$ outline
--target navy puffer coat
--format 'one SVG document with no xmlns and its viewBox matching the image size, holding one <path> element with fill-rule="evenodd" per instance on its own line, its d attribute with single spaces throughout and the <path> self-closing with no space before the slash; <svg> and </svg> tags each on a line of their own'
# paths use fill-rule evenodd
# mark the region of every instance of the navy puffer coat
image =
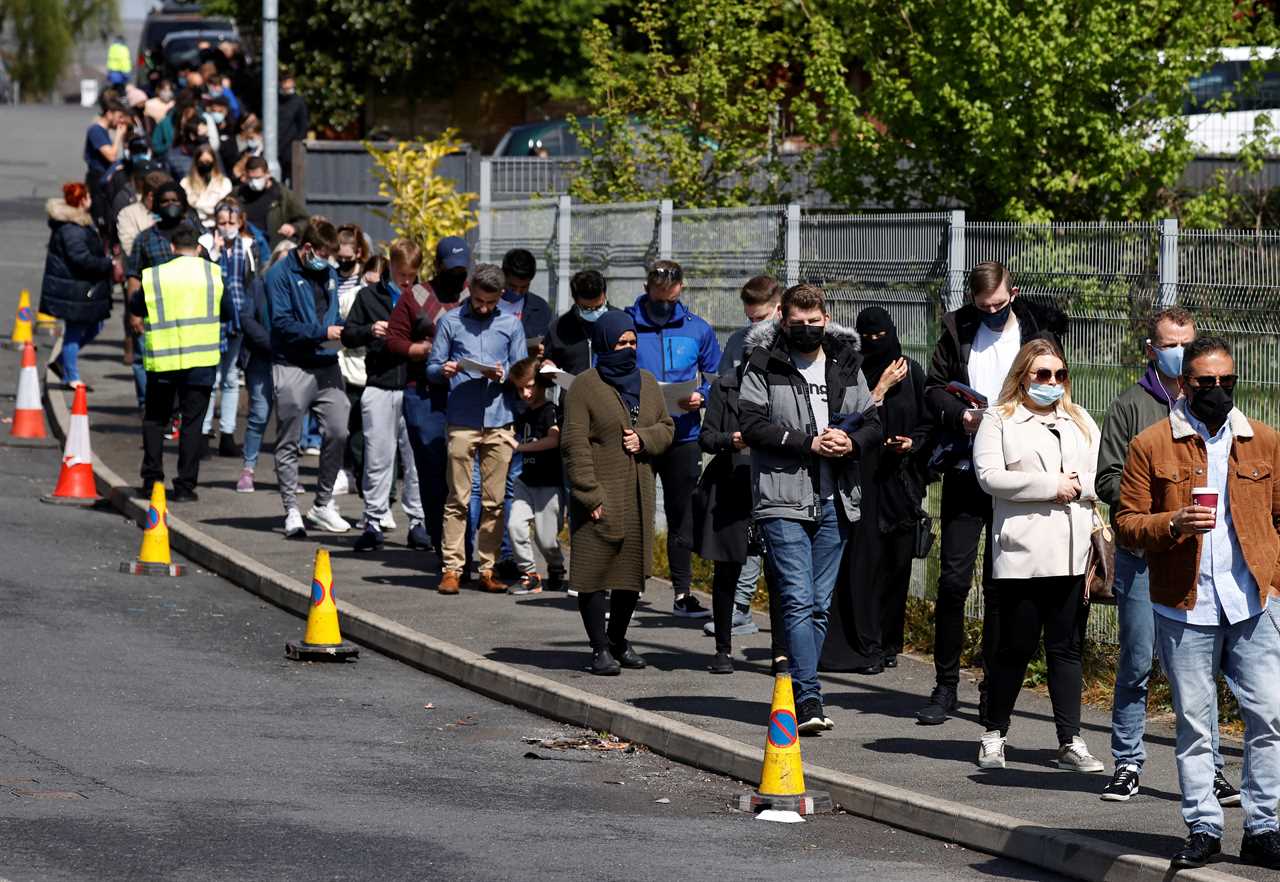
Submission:
<svg viewBox="0 0 1280 882">
<path fill-rule="evenodd" d="M 107 254 L 86 208 L 73 208 L 60 198 L 51 198 L 46 204 L 50 234 L 39 310 L 69 322 L 86 324 L 105 320 L 111 313 L 111 285 L 113 262 Z"/>
</svg>

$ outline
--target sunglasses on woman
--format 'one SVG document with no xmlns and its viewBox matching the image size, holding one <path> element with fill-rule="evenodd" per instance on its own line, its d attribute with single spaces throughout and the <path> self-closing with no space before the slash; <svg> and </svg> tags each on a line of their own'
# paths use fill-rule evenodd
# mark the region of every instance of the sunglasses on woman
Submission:
<svg viewBox="0 0 1280 882">
<path fill-rule="evenodd" d="M 222 202 L 215 206 L 215 214 L 225 212 L 234 217 L 238 217 L 242 213 L 242 209 L 237 205 Z"/>
<path fill-rule="evenodd" d="M 1059 383 L 1064 383 L 1067 379 L 1069 375 L 1068 369 L 1064 368 L 1054 371 L 1044 368 L 1029 372 L 1034 380 L 1039 383 L 1048 383 L 1050 379 L 1054 379 Z"/>
<path fill-rule="evenodd" d="M 1234 374 L 1217 376 L 1211 375 L 1203 375 L 1188 378 L 1200 389 L 1207 389 L 1212 388 L 1216 385 L 1220 385 L 1225 390 L 1229 391 L 1233 390 L 1236 385 L 1238 377 Z"/>
</svg>

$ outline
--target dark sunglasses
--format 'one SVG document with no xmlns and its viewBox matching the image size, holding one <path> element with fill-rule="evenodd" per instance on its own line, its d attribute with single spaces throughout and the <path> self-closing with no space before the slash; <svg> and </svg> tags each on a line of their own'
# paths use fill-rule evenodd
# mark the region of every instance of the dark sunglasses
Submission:
<svg viewBox="0 0 1280 882">
<path fill-rule="evenodd" d="M 242 213 L 242 209 L 238 205 L 222 202 L 215 206 L 214 214 L 226 212 L 233 216 L 238 216 Z"/>
<path fill-rule="evenodd" d="M 1051 379 L 1055 379 L 1059 383 L 1064 383 L 1067 379 L 1069 375 L 1069 371 L 1065 368 L 1052 371 L 1043 367 L 1030 373 L 1037 382 L 1042 383 L 1046 383 Z"/>
<path fill-rule="evenodd" d="M 680 269 L 671 267 L 660 267 L 649 271 L 648 278 L 650 282 L 656 282 L 664 285 L 677 283 L 682 281 L 682 272 Z"/>
<path fill-rule="evenodd" d="M 1233 390 L 1236 385 L 1238 377 L 1234 374 L 1217 376 L 1205 375 L 1189 377 L 1199 389 L 1208 389 L 1212 388 L 1216 385 L 1220 385 L 1223 389 L 1229 391 Z"/>
</svg>

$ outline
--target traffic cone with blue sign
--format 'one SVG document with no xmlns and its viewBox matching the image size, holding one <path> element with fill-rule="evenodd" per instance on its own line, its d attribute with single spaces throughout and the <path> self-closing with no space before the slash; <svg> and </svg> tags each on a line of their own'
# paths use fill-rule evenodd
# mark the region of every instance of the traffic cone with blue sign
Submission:
<svg viewBox="0 0 1280 882">
<path fill-rule="evenodd" d="M 329 552 L 324 549 L 317 549 L 315 557 L 311 587 L 311 596 L 306 627 L 302 642 L 290 641 L 286 643 L 286 655 L 289 659 L 304 661 L 342 661 L 357 659 L 359 651 L 357 647 L 342 640 L 333 589 L 333 578 Z"/>
<path fill-rule="evenodd" d="M 143 525 L 143 536 L 139 555 L 137 561 L 121 563 L 121 572 L 137 575 L 185 576 L 185 566 L 172 564 L 171 558 L 167 520 L 166 496 L 163 482 L 157 480 L 153 487 L 150 502 Z"/>
<path fill-rule="evenodd" d="M 790 823 L 803 822 L 802 815 L 832 811 L 831 796 L 824 791 L 806 791 L 791 677 L 788 673 L 776 674 L 759 791 L 740 795 L 737 799 L 738 810 L 756 813 L 759 819 Z"/>
<path fill-rule="evenodd" d="M 34 311 L 31 306 L 29 290 L 23 289 L 20 295 L 10 339 L 6 344 L 8 348 L 20 350 L 26 344 L 33 342 L 33 323 Z"/>
</svg>

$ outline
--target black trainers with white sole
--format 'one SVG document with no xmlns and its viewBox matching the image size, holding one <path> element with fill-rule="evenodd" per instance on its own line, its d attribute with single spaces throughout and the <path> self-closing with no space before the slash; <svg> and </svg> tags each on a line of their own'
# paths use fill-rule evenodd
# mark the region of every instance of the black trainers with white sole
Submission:
<svg viewBox="0 0 1280 882">
<path fill-rule="evenodd" d="M 821 703 L 815 699 L 808 699 L 801 702 L 797 708 L 798 731 L 802 735 L 810 735 L 817 734 L 828 729 Z"/>
<path fill-rule="evenodd" d="M 1120 802 L 1127 801 L 1138 793 L 1140 773 L 1138 766 L 1125 764 L 1117 767 L 1110 782 L 1105 787 L 1100 798 L 1104 801 L 1111 801 Z"/>
</svg>

